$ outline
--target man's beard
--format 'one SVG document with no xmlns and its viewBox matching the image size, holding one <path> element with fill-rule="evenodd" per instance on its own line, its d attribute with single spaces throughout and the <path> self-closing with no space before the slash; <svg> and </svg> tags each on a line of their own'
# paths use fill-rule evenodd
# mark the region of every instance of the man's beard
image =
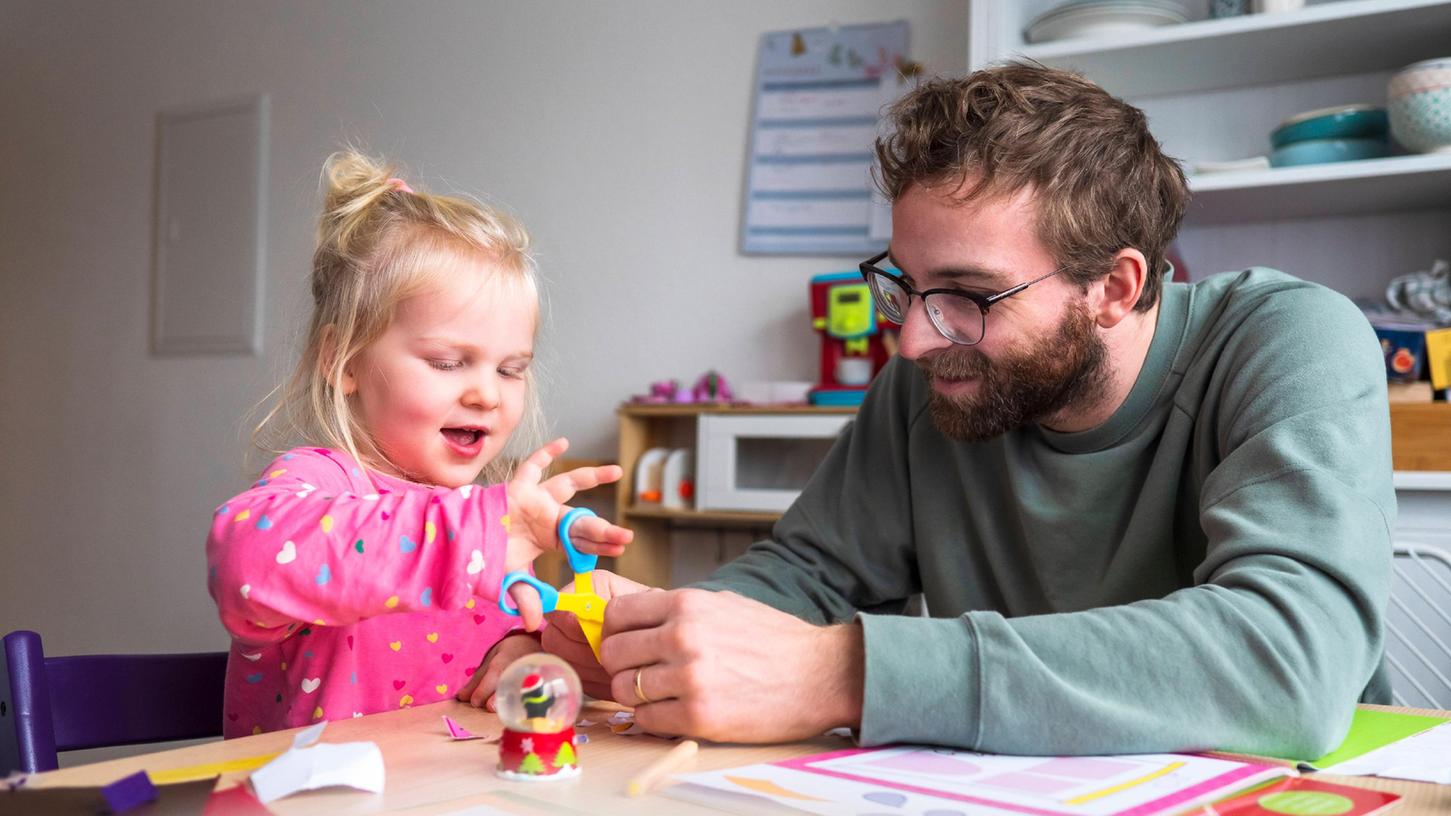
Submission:
<svg viewBox="0 0 1451 816">
<path fill-rule="evenodd" d="M 945 396 L 933 388 L 930 392 L 930 411 L 935 427 L 946 436 L 957 441 L 982 441 L 1048 418 L 1071 406 L 1091 406 L 1107 392 L 1109 367 L 1107 349 L 1083 303 L 1073 303 L 1053 335 L 1039 339 L 1023 353 L 1007 352 L 993 360 L 971 348 L 956 347 L 917 361 L 930 386 L 936 378 L 951 379 L 976 378 L 977 389 L 968 396 Z"/>
</svg>

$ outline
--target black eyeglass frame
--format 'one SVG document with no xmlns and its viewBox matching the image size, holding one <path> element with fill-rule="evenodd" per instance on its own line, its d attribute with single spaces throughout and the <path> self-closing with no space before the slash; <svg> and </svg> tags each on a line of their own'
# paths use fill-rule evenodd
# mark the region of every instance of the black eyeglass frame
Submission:
<svg viewBox="0 0 1451 816">
<path fill-rule="evenodd" d="M 890 254 L 890 250 L 885 250 L 871 258 L 859 263 L 859 272 L 876 294 L 882 285 L 876 279 L 877 275 L 888 280 L 908 294 L 908 307 L 912 296 L 922 299 L 932 295 L 945 294 L 966 299 L 978 306 L 982 320 L 982 328 L 977 339 L 970 342 L 959 341 L 950 336 L 933 316 L 930 309 L 926 310 L 929 321 L 944 338 L 957 345 L 974 345 L 981 342 L 986 332 L 985 321 L 991 306 L 1022 291 L 1032 285 L 1054 276 L 1065 270 L 1061 267 L 1035 279 L 1020 283 L 994 294 L 983 295 L 956 288 L 936 288 L 920 291 L 913 288 L 898 275 L 894 275 L 876 266 Z M 905 322 L 906 313 L 900 315 Z"/>
</svg>

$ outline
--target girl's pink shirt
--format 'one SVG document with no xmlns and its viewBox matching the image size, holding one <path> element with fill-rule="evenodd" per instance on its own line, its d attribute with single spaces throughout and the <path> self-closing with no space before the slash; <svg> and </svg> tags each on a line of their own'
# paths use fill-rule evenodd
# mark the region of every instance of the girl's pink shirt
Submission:
<svg viewBox="0 0 1451 816">
<path fill-rule="evenodd" d="M 496 607 L 505 562 L 507 507 L 503 485 L 433 488 L 362 470 L 347 453 L 321 448 L 297 448 L 276 459 L 252 487 L 216 509 L 207 543 L 208 587 L 233 642 L 226 677 L 224 735 L 229 738 L 450 699 L 470 677 L 490 647 L 520 623 Z"/>
</svg>

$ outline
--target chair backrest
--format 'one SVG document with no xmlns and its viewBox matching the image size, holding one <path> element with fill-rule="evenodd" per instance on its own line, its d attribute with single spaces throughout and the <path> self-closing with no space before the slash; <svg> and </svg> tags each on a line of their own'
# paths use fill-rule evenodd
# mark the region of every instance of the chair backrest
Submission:
<svg viewBox="0 0 1451 816">
<path fill-rule="evenodd" d="M 58 768 L 58 751 L 217 736 L 221 736 L 227 652 L 148 655 L 92 655 L 45 658 L 39 634 L 22 630 L 6 634 L 0 656 L 0 777 L 14 770 L 33 772 Z"/>
<path fill-rule="evenodd" d="M 1394 547 L 1394 574 L 1387 620 L 1386 654 L 1391 673 L 1392 697 L 1396 705 L 1438 709 L 1451 708 L 1451 556 L 1437 547 L 1401 543 Z"/>
</svg>

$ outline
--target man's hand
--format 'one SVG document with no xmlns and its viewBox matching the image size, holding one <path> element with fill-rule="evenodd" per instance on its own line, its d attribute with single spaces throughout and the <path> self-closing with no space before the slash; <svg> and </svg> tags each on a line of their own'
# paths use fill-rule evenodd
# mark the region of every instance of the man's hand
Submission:
<svg viewBox="0 0 1451 816">
<path fill-rule="evenodd" d="M 620 703 L 636 705 L 635 721 L 652 733 L 685 735 L 730 742 L 777 742 L 811 738 L 839 726 L 859 727 L 864 689 L 864 650 L 861 629 L 855 624 L 819 627 L 737 594 L 688 589 L 622 595 L 607 606 L 601 655 L 604 668 L 610 673 L 612 697 Z"/>
<path fill-rule="evenodd" d="M 542 650 L 539 641 L 534 635 L 515 633 L 507 635 L 491 648 L 471 678 L 456 694 L 457 699 L 495 712 L 495 695 L 500 674 L 519 657 Z"/>
<path fill-rule="evenodd" d="M 550 626 L 542 632 L 542 643 L 544 649 L 571 664 L 580 678 L 584 692 L 598 699 L 613 699 L 610 690 L 610 676 L 597 661 L 573 613 L 562 611 L 548 614 Z M 625 595 L 649 591 L 650 587 L 603 570 L 595 570 L 592 581 L 596 594 L 607 600 Z M 575 586 L 571 583 L 561 592 L 572 592 Z M 625 700 L 626 705 L 633 700 Z"/>
</svg>

